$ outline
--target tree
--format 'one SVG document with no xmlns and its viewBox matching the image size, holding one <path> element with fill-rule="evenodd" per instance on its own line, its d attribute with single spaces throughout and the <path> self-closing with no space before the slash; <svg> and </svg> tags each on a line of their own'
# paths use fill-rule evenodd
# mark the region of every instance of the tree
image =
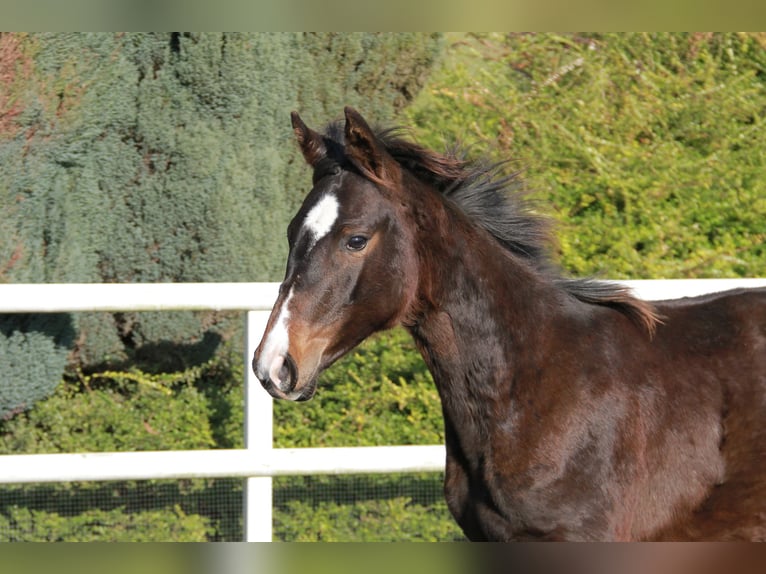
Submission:
<svg viewBox="0 0 766 574">
<path fill-rule="evenodd" d="M 0 34 L 0 187 L 0 282 L 144 282 L 277 280 L 285 254 L 284 227 L 306 189 L 306 179 L 292 142 L 288 112 L 299 108 L 306 117 L 324 120 L 339 113 L 345 104 L 356 105 L 381 120 L 389 119 L 417 93 L 440 50 L 440 36 L 419 34 L 301 34 L 297 33 L 209 34 L 156 33 Z M 83 365 L 122 360 L 134 350 L 145 349 L 159 341 L 188 344 L 221 327 L 220 316 L 189 313 L 80 314 L 73 318 L 76 341 L 73 357 Z M 4 333 L 22 332 L 4 318 Z"/>
</svg>

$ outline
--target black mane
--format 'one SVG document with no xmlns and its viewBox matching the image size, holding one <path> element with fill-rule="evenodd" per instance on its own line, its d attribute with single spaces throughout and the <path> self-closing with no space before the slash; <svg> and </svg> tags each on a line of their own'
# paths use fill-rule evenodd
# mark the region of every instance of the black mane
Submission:
<svg viewBox="0 0 766 574">
<path fill-rule="evenodd" d="M 535 208 L 535 203 L 524 189 L 518 172 L 505 173 L 507 162 L 470 161 L 459 148 L 441 154 L 423 147 L 404 137 L 402 128 L 377 129 L 376 135 L 391 156 L 404 168 L 418 178 L 430 184 L 475 222 L 489 232 L 504 248 L 525 259 L 570 295 L 586 303 L 610 306 L 618 309 L 653 333 L 659 320 L 652 305 L 633 297 L 629 289 L 618 284 L 590 279 L 564 278 L 551 256 L 555 240 L 550 219 L 540 214 Z M 350 168 L 343 152 L 344 132 L 342 124 L 333 122 L 326 127 L 325 136 L 329 161 L 321 167 L 322 171 Z M 315 178 L 322 176 L 316 169 Z"/>
</svg>

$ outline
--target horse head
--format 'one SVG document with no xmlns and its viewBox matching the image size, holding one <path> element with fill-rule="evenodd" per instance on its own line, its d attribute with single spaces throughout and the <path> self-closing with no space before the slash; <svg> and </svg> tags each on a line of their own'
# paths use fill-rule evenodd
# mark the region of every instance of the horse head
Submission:
<svg viewBox="0 0 766 574">
<path fill-rule="evenodd" d="M 374 332 L 394 326 L 400 321 L 411 301 L 416 273 L 413 249 L 403 217 L 402 201 L 395 201 L 401 191 L 401 171 L 398 164 L 359 113 L 346 107 L 344 128 L 333 135 L 322 135 L 307 127 L 297 113 L 292 113 L 292 123 L 296 138 L 305 159 L 314 170 L 313 187 L 288 227 L 289 252 L 285 276 L 263 337 L 253 357 L 253 369 L 265 389 L 275 398 L 303 401 L 313 397 L 320 373 Z"/>
</svg>

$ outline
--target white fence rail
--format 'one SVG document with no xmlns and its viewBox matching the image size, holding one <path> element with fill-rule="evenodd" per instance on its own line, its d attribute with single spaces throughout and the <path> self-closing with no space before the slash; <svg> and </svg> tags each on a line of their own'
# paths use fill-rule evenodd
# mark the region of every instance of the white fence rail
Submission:
<svg viewBox="0 0 766 574">
<path fill-rule="evenodd" d="M 110 311 L 239 310 L 247 311 L 246 337 L 244 355 L 246 379 L 245 406 L 245 449 L 230 450 L 14 455 L 0 455 L 0 483 L 13 483 L 195 478 L 202 477 L 242 477 L 246 479 L 244 509 L 245 541 L 270 541 L 272 534 L 272 490 L 271 477 L 281 475 L 371 473 L 439 471 L 443 469 L 445 454 L 443 445 L 333 448 L 275 449 L 272 445 L 272 400 L 253 376 L 250 363 L 255 348 L 263 332 L 270 309 L 277 296 L 278 285 L 274 283 L 178 283 L 166 284 L 0 284 L 0 313 Z M 765 279 L 750 279 L 625 281 L 639 297 L 653 300 L 696 295 L 738 287 L 766 286 Z"/>
</svg>

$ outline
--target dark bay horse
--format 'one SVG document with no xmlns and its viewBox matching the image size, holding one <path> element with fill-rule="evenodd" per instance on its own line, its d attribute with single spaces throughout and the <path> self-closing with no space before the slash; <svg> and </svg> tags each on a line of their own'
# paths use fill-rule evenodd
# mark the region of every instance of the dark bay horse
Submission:
<svg viewBox="0 0 766 574">
<path fill-rule="evenodd" d="M 294 113 L 291 120 L 303 155 L 313 170 L 313 188 L 288 228 L 289 254 L 285 278 L 263 339 L 255 353 L 252 367 L 266 390 L 276 398 L 303 401 L 314 396 L 318 374 L 372 333 L 401 324 L 411 333 L 437 384 L 443 410 L 447 451 L 445 493 L 450 511 L 471 540 L 766 540 L 766 289 L 741 290 L 650 305 L 633 297 L 625 287 L 602 282 L 563 278 L 549 257 L 549 228 L 499 168 L 429 151 L 390 130 L 374 131 L 354 109 L 345 109 L 345 122 L 332 123 L 322 134 L 312 130 Z"/>
</svg>

